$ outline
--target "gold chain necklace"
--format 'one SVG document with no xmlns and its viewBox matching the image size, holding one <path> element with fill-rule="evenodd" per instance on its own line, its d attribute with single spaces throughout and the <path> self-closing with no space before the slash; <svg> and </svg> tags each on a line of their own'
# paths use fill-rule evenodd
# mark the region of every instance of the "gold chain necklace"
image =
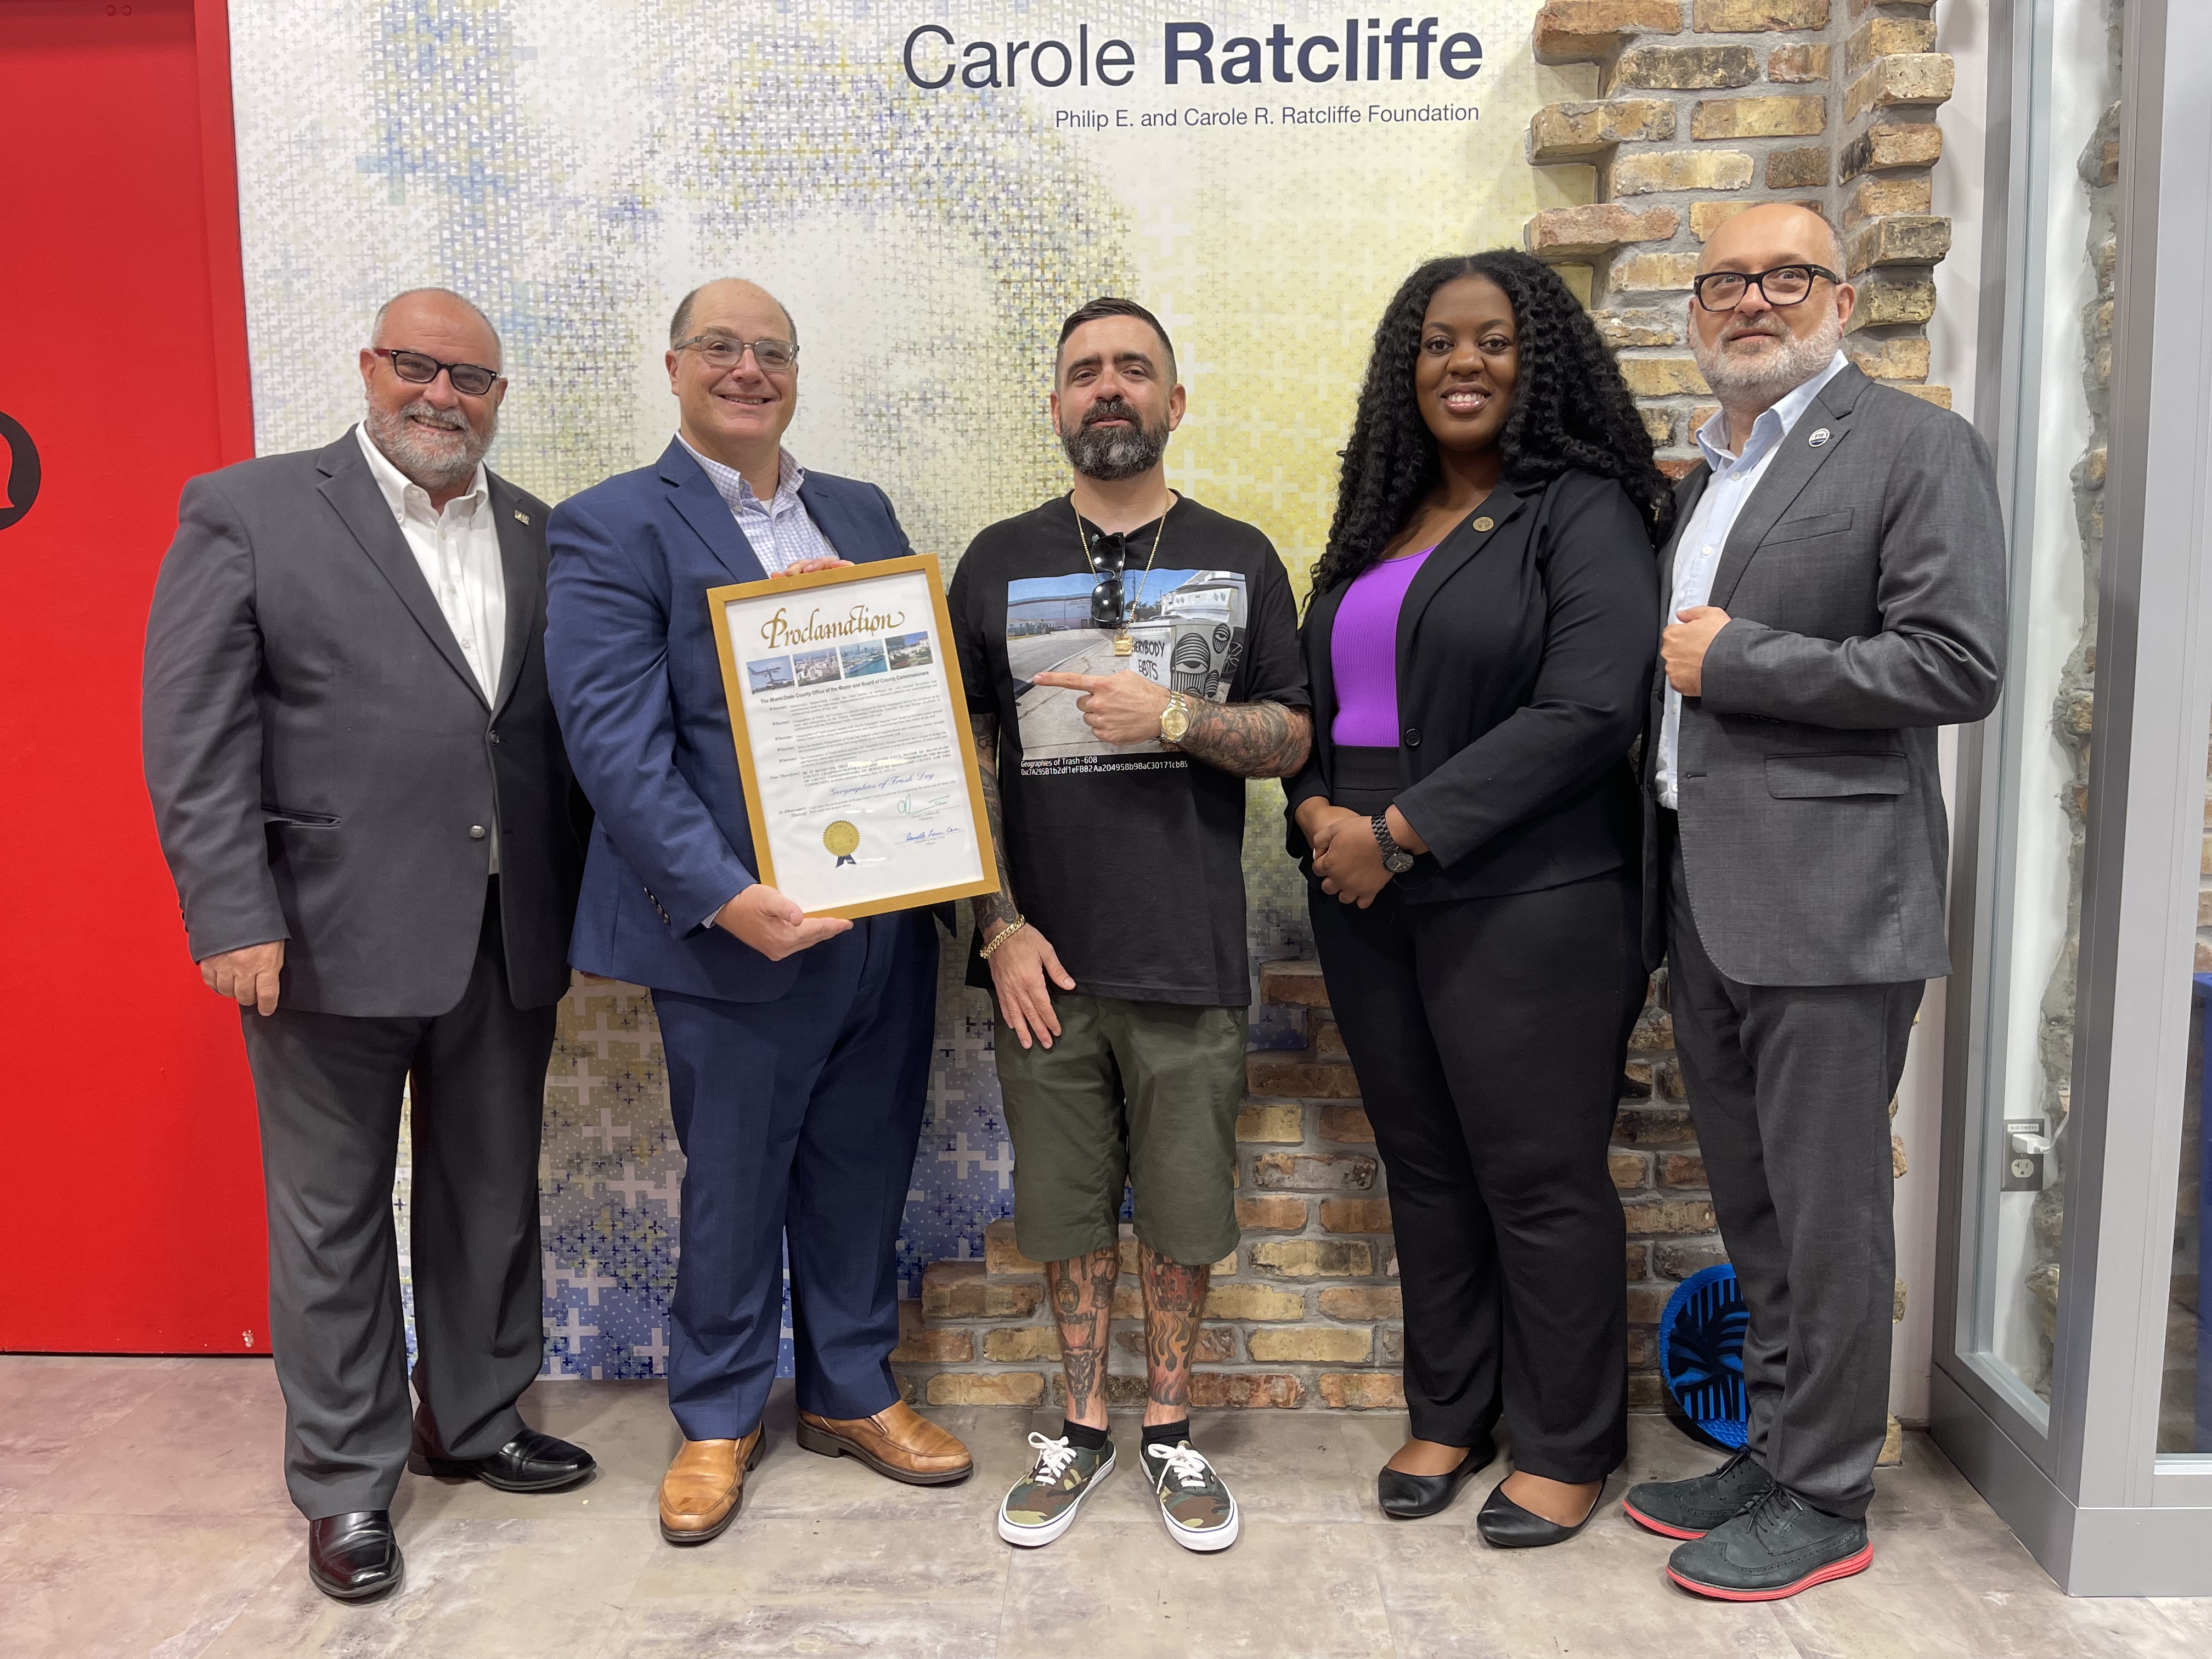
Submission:
<svg viewBox="0 0 2212 1659">
<path fill-rule="evenodd" d="M 1116 656 L 1128 656 L 1133 653 L 1133 641 L 1128 630 L 1128 615 L 1140 601 L 1144 586 L 1147 582 L 1164 534 L 1165 520 L 1174 505 L 1171 491 L 1170 503 L 1163 512 L 1146 566 L 1139 577 L 1135 602 L 1123 600 L 1113 641 L 1113 651 Z M 1085 533 L 1079 510 L 1074 507 L 1071 491 L 1070 502 L 1077 520 L 1079 539 L 1095 582 L 1098 576 L 1098 566 L 1091 551 L 1090 538 Z"/>
</svg>

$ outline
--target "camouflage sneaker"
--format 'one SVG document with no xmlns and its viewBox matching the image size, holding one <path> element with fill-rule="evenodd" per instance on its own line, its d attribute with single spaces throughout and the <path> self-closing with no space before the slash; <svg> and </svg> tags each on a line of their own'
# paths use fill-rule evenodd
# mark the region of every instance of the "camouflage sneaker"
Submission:
<svg viewBox="0 0 2212 1659">
<path fill-rule="evenodd" d="M 1032 1548 L 1054 1541 L 1071 1526 L 1084 1499 L 1112 1472 L 1115 1459 L 1111 1443 L 1099 1451 L 1075 1446 L 1066 1437 L 1051 1438 L 1033 1431 L 1027 1439 L 1038 1455 L 1030 1473 L 1010 1490 L 999 1509 L 998 1530 L 1001 1539 L 1018 1546 Z"/>
<path fill-rule="evenodd" d="M 1172 1446 L 1155 1444 L 1146 1447 L 1146 1457 L 1159 1461 L 1152 1475 L 1164 1524 L 1176 1541 L 1192 1551 L 1210 1552 L 1227 1548 L 1238 1535 L 1239 1513 L 1235 1499 L 1204 1455 L 1185 1441 Z"/>
</svg>

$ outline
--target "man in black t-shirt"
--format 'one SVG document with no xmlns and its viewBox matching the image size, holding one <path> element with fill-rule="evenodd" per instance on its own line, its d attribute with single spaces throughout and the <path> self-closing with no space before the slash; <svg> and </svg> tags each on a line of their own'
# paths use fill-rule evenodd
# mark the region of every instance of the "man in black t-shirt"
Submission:
<svg viewBox="0 0 2212 1659">
<path fill-rule="evenodd" d="M 975 901 L 976 945 L 969 978 L 996 996 L 998 1068 L 1013 1148 L 1016 1243 L 1047 1267 L 1069 1401 L 1062 1437 L 1030 1436 L 1037 1462 L 1000 1505 L 1000 1535 L 1026 1547 L 1057 1539 L 1113 1463 L 1104 1384 L 1124 1183 L 1133 1188 L 1149 1365 L 1143 1462 L 1171 1537 L 1194 1551 L 1219 1550 L 1236 1539 L 1238 1510 L 1218 1474 L 1189 1442 L 1189 1373 L 1212 1264 L 1235 1255 L 1234 1122 L 1243 1093 L 1249 982 L 1242 860 L 1246 777 L 1291 775 L 1306 757 L 1311 728 L 1290 582 L 1265 535 L 1168 489 L 1162 457 L 1186 406 L 1170 342 L 1153 315 L 1130 301 L 1102 298 L 1073 313 L 1061 328 L 1051 414 L 1076 473 L 1072 494 L 984 530 L 957 567 L 949 599 L 999 860 L 1000 891 Z"/>
</svg>

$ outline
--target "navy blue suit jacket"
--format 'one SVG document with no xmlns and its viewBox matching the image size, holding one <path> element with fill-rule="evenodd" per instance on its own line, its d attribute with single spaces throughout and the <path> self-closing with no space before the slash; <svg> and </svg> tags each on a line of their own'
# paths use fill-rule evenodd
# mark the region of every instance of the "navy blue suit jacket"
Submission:
<svg viewBox="0 0 2212 1659">
<path fill-rule="evenodd" d="M 576 778 L 596 809 L 569 956 L 574 968 L 658 989 L 736 1001 L 763 1001 L 785 995 L 799 974 L 799 957 L 773 963 L 708 920 L 735 895 L 757 883 L 755 855 L 706 592 L 712 586 L 764 580 L 766 573 L 702 466 L 674 440 L 653 465 L 617 476 L 566 501 L 551 514 L 544 652 L 555 707 Z M 913 553 L 884 491 L 871 484 L 810 472 L 799 492 L 805 508 L 841 556 L 862 563 Z"/>
</svg>

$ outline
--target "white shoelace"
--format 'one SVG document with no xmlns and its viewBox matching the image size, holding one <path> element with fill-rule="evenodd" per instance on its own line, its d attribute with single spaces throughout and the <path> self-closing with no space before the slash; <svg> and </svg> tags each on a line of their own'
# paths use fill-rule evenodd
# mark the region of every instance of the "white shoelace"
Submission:
<svg viewBox="0 0 2212 1659">
<path fill-rule="evenodd" d="M 1076 1452 L 1067 1437 L 1050 1438 L 1035 1431 L 1027 1435 L 1029 1443 L 1038 1454 L 1036 1463 L 1031 1479 L 1045 1485 L 1058 1481 L 1076 1459 Z"/>
<path fill-rule="evenodd" d="M 1163 1460 L 1163 1477 L 1172 1474 L 1187 1488 L 1203 1486 L 1211 1470 L 1206 1459 L 1191 1445 L 1184 1443 L 1171 1446 L 1157 1444 L 1146 1448 L 1146 1455 Z"/>
</svg>

